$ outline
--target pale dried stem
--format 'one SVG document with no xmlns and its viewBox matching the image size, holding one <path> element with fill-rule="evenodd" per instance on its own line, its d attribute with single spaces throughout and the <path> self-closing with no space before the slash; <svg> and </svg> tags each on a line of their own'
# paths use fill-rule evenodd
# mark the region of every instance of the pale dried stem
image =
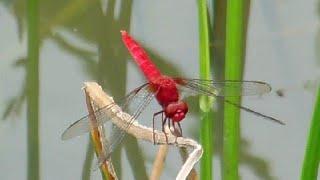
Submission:
<svg viewBox="0 0 320 180">
<path fill-rule="evenodd" d="M 101 126 L 97 126 L 97 121 L 96 116 L 95 116 L 93 107 L 91 103 L 92 102 L 90 98 L 89 93 L 84 89 L 86 97 L 86 101 L 88 112 L 90 115 L 91 139 L 92 138 L 96 154 L 98 159 L 102 156 L 104 155 L 104 144 L 103 137 L 105 136 L 103 127 Z M 101 172 L 103 176 L 109 180 L 113 180 L 118 179 L 115 172 L 111 161 L 105 161 L 100 167 Z"/>
<path fill-rule="evenodd" d="M 151 174 L 150 176 L 150 180 L 156 180 L 160 179 L 160 177 L 164 167 L 164 163 L 168 152 L 168 145 L 160 145 L 159 149 L 154 162 Z"/>
<path fill-rule="evenodd" d="M 177 179 L 185 179 L 193 168 L 196 163 L 198 162 L 202 155 L 203 151 L 201 145 L 194 140 L 182 137 L 177 137 L 171 134 L 167 134 L 167 139 L 163 132 L 155 130 L 155 140 L 157 144 L 171 144 L 180 147 L 192 148 L 193 150 L 189 155 L 186 161 L 181 168 L 176 178 Z M 93 82 L 86 82 L 84 87 L 90 98 L 98 108 L 104 107 L 110 104 L 114 104 L 112 107 L 103 109 L 104 113 L 114 118 L 111 119 L 112 123 L 121 128 L 126 126 L 131 118 L 130 115 L 122 111 L 120 107 L 114 103 L 112 97 L 108 96 L 97 83 Z M 154 143 L 153 138 L 153 129 L 139 124 L 136 120 L 129 129 L 126 129 L 126 132 L 134 136 L 138 139 L 142 139 Z"/>
<path fill-rule="evenodd" d="M 193 167 L 189 174 L 187 178 L 187 180 L 198 180 L 199 178 L 199 177 L 195 169 Z M 180 147 L 179 150 L 181 158 L 182 157 L 184 163 L 187 159 L 188 157 L 188 152 L 186 148 L 184 147 Z"/>
</svg>

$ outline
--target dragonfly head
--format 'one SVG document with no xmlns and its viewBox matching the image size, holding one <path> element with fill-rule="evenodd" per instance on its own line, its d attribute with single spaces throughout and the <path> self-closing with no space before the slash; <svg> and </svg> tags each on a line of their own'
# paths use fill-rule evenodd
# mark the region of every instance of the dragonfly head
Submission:
<svg viewBox="0 0 320 180">
<path fill-rule="evenodd" d="M 165 108 L 165 113 L 166 117 L 170 118 L 171 119 L 176 122 L 178 122 L 185 118 L 185 114 L 186 115 L 188 111 L 188 107 L 186 103 L 183 101 L 177 101 L 179 102 L 175 102 L 168 104 Z"/>
</svg>

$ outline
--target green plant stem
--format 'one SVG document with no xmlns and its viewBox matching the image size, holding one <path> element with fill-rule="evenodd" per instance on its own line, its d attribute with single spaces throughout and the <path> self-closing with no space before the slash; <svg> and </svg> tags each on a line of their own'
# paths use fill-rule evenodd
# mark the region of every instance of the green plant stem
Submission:
<svg viewBox="0 0 320 180">
<path fill-rule="evenodd" d="M 311 124 L 309 132 L 309 136 L 307 144 L 306 149 L 303 166 L 302 169 L 301 180 L 316 180 L 317 178 L 319 164 L 320 156 L 320 87 L 318 87 L 318 92 L 316 102 L 314 107 L 314 111 L 313 118 L 311 122 Z"/>
<path fill-rule="evenodd" d="M 82 180 L 90 180 L 91 172 L 92 170 L 91 169 L 92 161 L 94 157 L 94 149 L 92 145 L 93 144 L 90 135 L 89 136 L 89 141 L 87 147 L 85 162 L 84 161 L 82 172 Z"/>
<path fill-rule="evenodd" d="M 225 73 L 225 79 L 230 80 L 240 80 L 242 76 L 242 66 L 244 47 L 244 0 L 227 0 L 226 39 L 226 50 Z M 240 119 L 240 109 L 233 106 L 225 103 L 224 115 L 223 144 L 223 176 L 222 174 L 224 180 L 235 180 L 239 179 L 238 171 L 239 155 L 240 127 L 239 123 Z M 241 100 L 240 97 L 226 97 L 226 99 L 235 103 L 239 104 Z"/>
<path fill-rule="evenodd" d="M 140 158 L 143 157 L 143 153 L 139 146 L 137 139 L 131 136 L 127 136 L 127 143 L 125 143 L 125 151 L 127 155 L 127 158 L 131 166 L 131 167 L 133 174 L 133 179 L 148 179 L 148 175 L 146 170 L 144 158 Z M 139 166 L 133 164 L 139 164 Z"/>
<path fill-rule="evenodd" d="M 27 175 L 29 180 L 39 180 L 39 33 L 38 24 L 39 20 L 38 9 L 38 0 L 27 0 L 27 13 L 28 35 L 28 47 L 27 54 L 28 52 L 27 69 L 26 81 L 27 83 L 27 130 L 27 150 L 28 154 L 27 165 Z"/>
<path fill-rule="evenodd" d="M 201 96 L 199 100 L 200 106 L 200 114 L 201 124 L 200 137 L 201 141 L 204 151 L 201 161 L 201 167 L 200 171 L 201 175 L 201 179 L 212 179 L 212 164 L 213 140 L 213 119 L 211 107 L 212 107 L 212 98 L 205 96 Z M 210 64 L 209 34 L 208 16 L 207 7 L 207 0 L 198 0 L 198 7 L 199 29 L 199 47 L 200 79 L 211 79 Z"/>
</svg>

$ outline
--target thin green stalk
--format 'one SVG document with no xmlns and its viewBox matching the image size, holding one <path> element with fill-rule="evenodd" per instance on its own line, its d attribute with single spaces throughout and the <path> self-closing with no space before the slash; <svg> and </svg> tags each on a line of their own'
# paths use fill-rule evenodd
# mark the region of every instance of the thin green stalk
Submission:
<svg viewBox="0 0 320 180">
<path fill-rule="evenodd" d="M 227 0 L 226 27 L 226 49 L 225 72 L 225 79 L 230 80 L 241 80 L 242 75 L 244 44 L 244 0 Z M 225 103 L 224 115 L 223 144 L 223 176 L 222 174 L 224 180 L 235 180 L 239 179 L 238 170 L 239 159 L 240 123 L 240 109 L 233 106 Z M 241 100 L 240 97 L 226 97 L 226 100 L 231 101 L 235 103 L 240 103 Z"/>
<path fill-rule="evenodd" d="M 200 137 L 201 141 L 204 151 L 201 161 L 201 179 L 212 179 L 212 164 L 213 140 L 213 118 L 211 109 L 213 100 L 209 97 L 205 96 L 201 96 L 199 100 L 200 106 L 200 114 L 201 124 Z M 210 59 L 209 36 L 208 14 L 207 7 L 207 0 L 199 0 L 198 3 L 199 30 L 199 52 L 200 74 L 200 79 L 211 79 L 210 64 Z"/>
<path fill-rule="evenodd" d="M 320 87 L 318 87 L 318 93 L 316 102 L 314 107 L 314 111 L 313 118 L 311 124 L 311 126 L 309 132 L 309 136 L 307 144 L 306 149 L 303 166 L 302 169 L 301 180 L 315 180 L 317 179 L 318 171 L 320 156 L 320 104 Z"/>
<path fill-rule="evenodd" d="M 133 174 L 133 179 L 148 179 L 148 175 L 146 170 L 144 158 L 141 158 L 143 153 L 139 146 L 137 139 L 131 136 L 126 136 L 127 140 L 126 141 L 131 143 L 125 143 L 125 151 L 127 155 L 127 158 L 131 165 L 132 165 L 131 167 Z M 139 164 L 139 166 L 135 165 L 133 165 L 134 163 L 137 164 Z"/>
<path fill-rule="evenodd" d="M 87 147 L 85 162 L 84 161 L 82 172 L 82 180 L 90 180 L 91 172 L 92 170 L 91 169 L 92 161 L 94 157 L 94 149 L 92 145 L 93 144 L 90 135 L 89 136 L 89 141 Z"/>
<path fill-rule="evenodd" d="M 39 20 L 38 9 L 38 0 L 27 0 L 27 13 L 28 35 L 28 52 L 27 71 L 26 79 L 27 85 L 27 117 L 27 151 L 28 155 L 27 164 L 27 172 L 29 180 L 39 180 L 39 68 L 39 33 L 38 24 Z"/>
</svg>

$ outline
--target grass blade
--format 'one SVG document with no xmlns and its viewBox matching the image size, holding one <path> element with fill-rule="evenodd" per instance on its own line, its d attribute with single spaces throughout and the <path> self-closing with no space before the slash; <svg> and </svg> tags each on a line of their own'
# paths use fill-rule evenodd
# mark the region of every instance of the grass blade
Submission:
<svg viewBox="0 0 320 180">
<path fill-rule="evenodd" d="M 232 80 L 241 80 L 242 75 L 244 44 L 244 0 L 227 0 L 226 27 L 226 49 L 225 72 L 225 79 Z M 240 118 L 240 109 L 233 106 L 225 103 L 224 115 L 223 144 L 223 170 L 222 175 L 224 180 L 235 180 L 239 179 L 238 171 L 239 157 L 239 152 L 240 128 L 239 124 Z M 228 97 L 227 100 L 237 103 L 241 101 L 240 97 Z"/>
<path fill-rule="evenodd" d="M 91 137 L 89 135 L 89 141 L 87 147 L 86 155 L 82 170 L 82 178 L 80 179 L 85 180 L 90 180 L 91 176 L 91 174 L 92 168 L 91 170 L 92 161 L 94 157 L 94 150 L 92 144 L 93 144 L 92 141 Z"/>
<path fill-rule="evenodd" d="M 28 155 L 27 164 L 27 175 L 29 180 L 38 180 L 40 175 L 39 174 L 39 26 L 39 17 L 38 0 L 27 0 L 27 13 L 28 35 L 28 48 L 27 52 L 28 56 L 26 81 L 27 83 L 27 128 L 27 151 Z"/>
<path fill-rule="evenodd" d="M 320 154 L 320 102 L 320 87 L 318 87 L 318 92 L 316 102 L 314 108 L 314 112 L 312 122 L 311 121 L 311 126 L 309 132 L 309 136 L 306 148 L 303 166 L 302 169 L 301 180 L 316 180 L 317 178 L 319 164 Z"/>
<path fill-rule="evenodd" d="M 212 174 L 212 163 L 213 141 L 213 123 L 212 108 L 211 110 L 213 100 L 209 97 L 205 96 L 201 96 L 199 100 L 200 106 L 201 131 L 200 136 L 202 147 L 203 145 L 204 152 L 202 157 L 200 167 L 201 179 L 213 179 Z M 209 36 L 208 14 L 207 7 L 207 0 L 199 0 L 198 3 L 199 32 L 199 52 L 200 74 L 200 79 L 211 79 L 210 64 L 210 59 Z"/>
</svg>

